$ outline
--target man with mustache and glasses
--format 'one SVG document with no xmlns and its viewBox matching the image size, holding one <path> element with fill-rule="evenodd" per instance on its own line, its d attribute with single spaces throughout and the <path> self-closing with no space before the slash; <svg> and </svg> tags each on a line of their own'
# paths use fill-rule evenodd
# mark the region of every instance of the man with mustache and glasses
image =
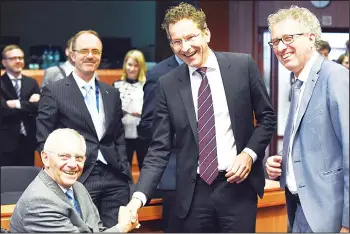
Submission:
<svg viewBox="0 0 350 234">
<path fill-rule="evenodd" d="M 317 45 L 322 33 L 320 23 L 315 15 L 305 8 L 293 6 L 289 8 L 281 9 L 268 17 L 268 23 L 271 36 L 270 46 L 281 64 L 295 75 L 295 80 L 292 90 L 291 103 L 283 140 L 283 149 L 280 154 L 267 158 L 266 169 L 270 179 L 280 179 L 280 185 L 285 191 L 289 222 L 293 232 L 345 232 L 349 233 L 349 70 L 342 66 L 326 59 L 317 52 Z"/>
<path fill-rule="evenodd" d="M 180 220 L 183 232 L 255 232 L 258 196 L 263 197 L 265 180 L 262 161 L 276 125 L 276 117 L 256 63 L 250 55 L 234 53 L 214 52 L 209 46 L 211 34 L 207 25 L 204 11 L 186 3 L 182 3 L 168 10 L 162 25 L 166 32 L 174 52 L 184 63 L 161 77 L 158 82 L 156 103 L 153 119 L 153 136 L 132 198 L 128 206 L 136 221 L 138 209 L 145 204 L 158 184 L 169 160 L 172 150 L 177 148 L 176 193 L 173 212 Z M 254 127 L 254 113 L 258 123 Z M 176 134 L 175 144 L 172 142 Z"/>
<path fill-rule="evenodd" d="M 44 169 L 40 171 L 38 175 L 26 189 L 17 203 L 16 207 L 10 220 L 10 232 L 29 232 L 34 233 L 41 232 L 52 233 L 67 232 L 77 232 L 81 233 L 88 232 L 127 232 L 138 226 L 138 223 L 131 224 L 130 214 L 126 215 L 129 211 L 125 207 L 121 206 L 121 213 L 114 218 L 118 220 L 118 224 L 108 229 L 104 227 L 100 219 L 99 213 L 90 196 L 86 189 L 77 179 L 81 176 L 86 158 L 86 144 L 83 136 L 73 129 L 66 128 L 64 129 L 57 129 L 50 134 L 45 143 L 41 156 L 44 165 Z"/>
<path fill-rule="evenodd" d="M 34 166 L 34 154 L 36 141 L 35 137 L 36 129 L 35 119 L 37 114 L 38 106 L 38 102 L 40 98 L 40 90 L 36 80 L 32 78 L 22 75 L 22 71 L 24 67 L 24 52 L 18 45 L 7 45 L 2 52 L 2 63 L 6 71 L 0 79 L 0 98 L 1 102 L 0 111 L 0 139 L 1 145 L 0 149 L 1 159 L 1 166 Z"/>
<path fill-rule="evenodd" d="M 66 78 L 44 86 L 42 90 L 42 98 L 40 102 L 37 121 L 37 131 L 38 151 L 42 150 L 45 139 L 54 129 L 65 127 L 77 130 L 86 140 L 87 147 L 85 167 L 79 181 L 85 185 L 98 209 L 104 226 L 111 227 L 116 224 L 119 206 L 125 205 L 129 199 L 129 181 L 131 184 L 131 172 L 126 154 L 123 124 L 121 120 L 123 116 L 119 91 L 113 87 L 96 79 L 96 71 L 101 61 L 102 49 L 102 43 L 97 33 L 92 30 L 78 32 L 74 37 L 72 43 L 72 59 L 76 65 L 74 71 Z"/>
</svg>

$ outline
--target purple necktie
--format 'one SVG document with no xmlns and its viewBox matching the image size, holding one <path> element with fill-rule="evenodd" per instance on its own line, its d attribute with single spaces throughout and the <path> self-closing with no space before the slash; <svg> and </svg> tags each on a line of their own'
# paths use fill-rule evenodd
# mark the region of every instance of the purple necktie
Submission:
<svg viewBox="0 0 350 234">
<path fill-rule="evenodd" d="M 210 185 L 216 178 L 218 174 L 218 167 L 217 152 L 216 137 L 215 124 L 214 111 L 211 92 L 206 73 L 207 68 L 203 67 L 196 70 L 201 75 L 202 81 L 198 93 L 198 126 L 197 128 L 198 134 L 199 166 L 199 172 L 200 176 L 206 183 Z"/>
</svg>

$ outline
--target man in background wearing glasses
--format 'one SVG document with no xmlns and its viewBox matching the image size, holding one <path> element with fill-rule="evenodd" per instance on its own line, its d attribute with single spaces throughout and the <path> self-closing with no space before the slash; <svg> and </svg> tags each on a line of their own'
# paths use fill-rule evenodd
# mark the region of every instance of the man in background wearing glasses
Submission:
<svg viewBox="0 0 350 234">
<path fill-rule="evenodd" d="M 54 129 L 65 127 L 77 130 L 86 140 L 87 147 L 85 167 L 79 181 L 85 185 L 98 209 L 104 226 L 111 227 L 116 224 L 119 206 L 125 205 L 129 199 L 129 182 L 131 182 L 131 171 L 126 155 L 123 125 L 121 121 L 123 114 L 118 90 L 96 79 L 96 71 L 100 63 L 102 54 L 102 43 L 97 33 L 91 30 L 77 32 L 72 41 L 72 58 L 75 64 L 75 70 L 66 78 L 44 86 L 42 90 L 42 98 L 40 102 L 37 121 L 37 138 L 39 151 L 41 151 L 46 138 Z"/>
<path fill-rule="evenodd" d="M 90 196 L 86 189 L 78 180 L 82 173 L 86 159 L 86 144 L 84 138 L 76 130 L 66 128 L 64 129 L 57 129 L 50 134 L 45 143 L 41 156 L 44 168 L 27 188 L 23 193 L 17 204 L 10 221 L 10 232 L 31 233 L 43 232 L 46 233 L 54 233 L 65 232 L 69 233 L 76 232 L 82 233 L 87 232 L 127 232 L 139 225 L 136 223 L 132 225 L 129 212 L 125 207 L 120 207 L 121 211 L 119 215 L 114 218 L 118 220 L 118 224 L 108 229 L 104 227 L 100 219 L 99 213 Z"/>
<path fill-rule="evenodd" d="M 318 53 L 316 47 L 321 35 L 321 28 L 317 17 L 307 9 L 293 6 L 288 9 L 282 9 L 268 17 L 268 23 L 272 38 L 269 44 L 280 63 L 294 74 L 296 79 L 293 86 L 291 104 L 283 141 L 283 149 L 279 155 L 269 157 L 266 163 L 267 173 L 271 179 L 280 179 L 281 188 L 285 189 L 289 222 L 293 232 L 349 232 L 349 70 L 342 66 L 326 59 Z"/>
<path fill-rule="evenodd" d="M 0 79 L 0 96 L 1 100 L 0 119 L 0 142 L 1 166 L 34 166 L 34 154 L 36 141 L 35 137 L 36 129 L 35 119 L 37 114 L 38 106 L 38 102 L 40 98 L 40 90 L 36 80 L 32 78 L 22 75 L 22 71 L 24 67 L 24 52 L 18 45 L 7 45 L 2 52 L 2 63 L 6 71 Z"/>
<path fill-rule="evenodd" d="M 157 93 L 157 100 L 153 118 L 153 136 L 132 199 L 128 205 L 135 219 L 137 211 L 152 195 L 168 162 L 170 153 L 177 149 L 176 197 L 173 211 L 180 220 L 182 232 L 255 232 L 258 196 L 263 197 L 265 180 L 262 161 L 276 125 L 276 117 L 256 63 L 250 55 L 233 53 L 214 52 L 209 47 L 211 33 L 206 23 L 206 17 L 204 12 L 187 3 L 181 3 L 167 11 L 162 27 L 166 32 L 175 55 L 185 62 L 161 77 L 158 82 Z M 254 127 L 254 112 L 257 122 Z M 176 134 L 175 145 L 173 140 Z"/>
</svg>

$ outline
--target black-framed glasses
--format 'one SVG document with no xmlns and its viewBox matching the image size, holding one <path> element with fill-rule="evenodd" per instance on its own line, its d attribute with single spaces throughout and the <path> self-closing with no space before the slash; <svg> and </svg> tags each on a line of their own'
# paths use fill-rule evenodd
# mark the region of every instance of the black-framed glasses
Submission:
<svg viewBox="0 0 350 234">
<path fill-rule="evenodd" d="M 188 36 L 184 38 L 178 39 L 171 41 L 173 40 L 170 40 L 170 44 L 176 49 L 178 49 L 182 47 L 183 43 L 183 41 L 188 42 L 192 42 L 196 41 L 196 40 L 201 33 L 200 31 L 198 34 L 193 34 Z"/>
<path fill-rule="evenodd" d="M 92 55 L 97 56 L 101 55 L 102 52 L 100 50 L 96 49 L 90 49 L 92 50 L 88 49 L 82 49 L 78 50 L 72 50 L 86 56 L 87 55 L 91 52 Z"/>
<path fill-rule="evenodd" d="M 45 150 L 44 151 L 44 152 L 48 152 L 54 154 L 59 157 L 62 161 L 67 161 L 71 159 L 71 158 L 75 158 L 75 161 L 81 163 L 81 162 L 85 162 L 86 158 L 86 156 L 82 155 L 77 155 L 65 154 L 61 154 L 56 152 Z"/>
<path fill-rule="evenodd" d="M 280 38 L 275 38 L 268 42 L 269 46 L 272 48 L 277 48 L 281 40 L 285 45 L 286 45 L 290 44 L 294 42 L 296 36 L 300 36 L 306 34 L 304 33 L 299 33 L 295 34 L 288 34 L 284 35 Z"/>
<path fill-rule="evenodd" d="M 4 59 L 12 61 L 14 61 L 18 59 L 18 60 L 23 61 L 24 59 L 24 57 L 22 56 L 16 56 L 12 57 L 4 58 Z"/>
</svg>

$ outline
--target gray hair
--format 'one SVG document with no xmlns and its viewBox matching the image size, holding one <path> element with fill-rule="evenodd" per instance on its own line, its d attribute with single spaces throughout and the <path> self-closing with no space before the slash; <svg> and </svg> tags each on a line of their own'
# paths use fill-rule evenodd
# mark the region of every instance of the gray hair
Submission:
<svg viewBox="0 0 350 234">
<path fill-rule="evenodd" d="M 302 33 L 311 33 L 315 35 L 315 43 L 317 44 L 321 37 L 322 31 L 319 20 L 318 20 L 316 16 L 306 8 L 299 7 L 294 5 L 293 5 L 288 9 L 282 9 L 278 10 L 275 14 L 270 14 L 267 19 L 268 23 L 268 27 L 270 32 L 272 31 L 272 27 L 276 24 L 286 19 L 291 19 L 296 20 L 303 26 L 306 31 Z"/>
<path fill-rule="evenodd" d="M 45 144 L 44 145 L 44 151 L 47 150 L 52 150 L 56 148 L 57 147 L 61 147 L 63 146 L 65 142 L 69 141 L 73 138 L 77 138 L 78 141 L 80 141 L 80 145 L 81 149 L 84 153 L 85 155 L 86 151 L 86 145 L 84 137 L 77 132 L 76 130 L 68 128 L 60 128 L 62 129 L 57 129 L 50 133 L 46 140 Z"/>
</svg>

